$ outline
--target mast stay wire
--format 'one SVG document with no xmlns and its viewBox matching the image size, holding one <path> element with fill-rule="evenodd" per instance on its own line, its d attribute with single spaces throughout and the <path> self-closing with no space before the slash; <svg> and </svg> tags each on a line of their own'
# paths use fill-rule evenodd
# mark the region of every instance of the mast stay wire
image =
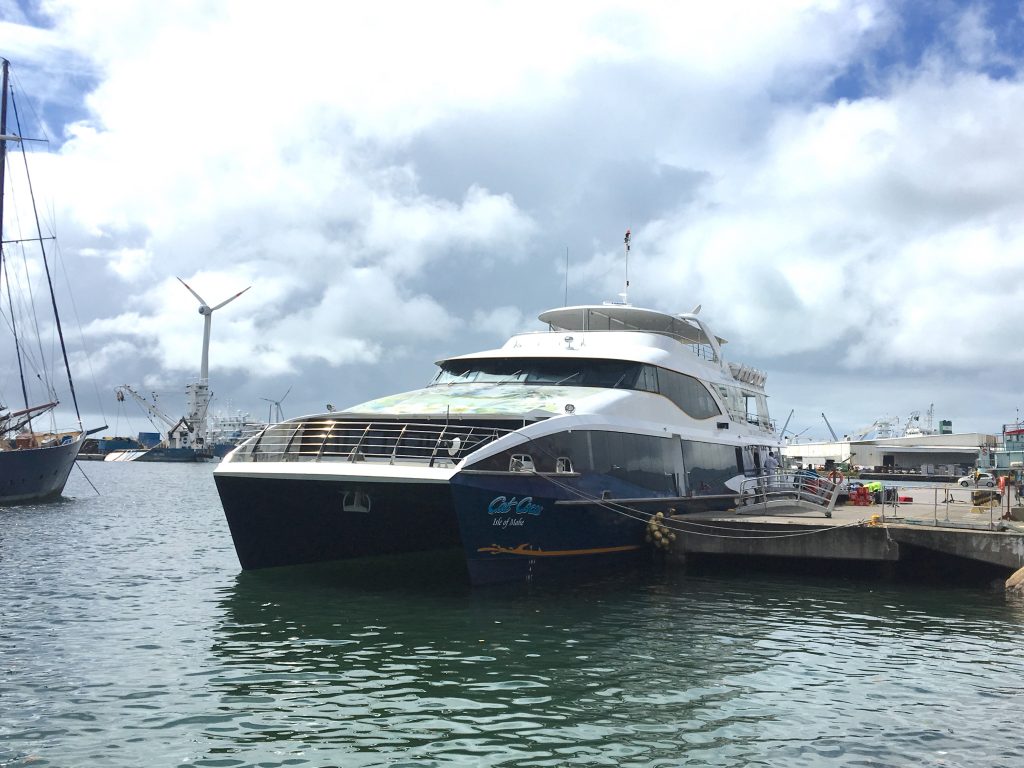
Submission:
<svg viewBox="0 0 1024 768">
<path fill-rule="evenodd" d="M 70 392 L 74 406 L 80 429 L 82 428 L 81 415 L 72 377 L 58 309 L 50 270 L 46 256 L 46 251 L 43 245 L 42 232 L 37 208 L 35 202 L 35 195 L 28 169 L 27 154 L 23 142 L 21 142 L 21 152 L 26 171 L 26 180 L 33 207 L 33 211 L 42 259 L 51 301 L 56 329 L 59 340 Z M 20 135 L 21 127 L 19 114 L 13 90 L 10 95 L 16 125 Z"/>
</svg>

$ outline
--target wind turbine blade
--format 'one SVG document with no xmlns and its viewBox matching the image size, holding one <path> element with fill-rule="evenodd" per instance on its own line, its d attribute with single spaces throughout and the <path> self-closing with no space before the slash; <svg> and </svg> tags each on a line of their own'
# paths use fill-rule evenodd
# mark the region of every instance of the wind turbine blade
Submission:
<svg viewBox="0 0 1024 768">
<path fill-rule="evenodd" d="M 242 291 L 232 296 L 226 300 L 215 306 L 211 308 L 211 313 L 216 310 L 221 308 L 236 299 L 249 290 L 252 287 L 250 286 Z"/>
<path fill-rule="evenodd" d="M 291 390 L 292 386 L 289 386 L 289 387 L 285 393 L 280 399 L 277 403 L 282 403 L 287 397 Z"/>
<path fill-rule="evenodd" d="M 202 306 L 208 306 L 204 299 L 179 277 L 178 278 L 179 282 L 199 301 Z"/>
</svg>

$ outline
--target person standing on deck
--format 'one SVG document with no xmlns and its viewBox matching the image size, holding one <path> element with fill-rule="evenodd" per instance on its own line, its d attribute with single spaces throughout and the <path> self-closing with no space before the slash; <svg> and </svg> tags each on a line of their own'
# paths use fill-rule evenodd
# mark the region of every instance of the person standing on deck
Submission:
<svg viewBox="0 0 1024 768">
<path fill-rule="evenodd" d="M 773 486 L 775 482 L 775 476 L 778 472 L 779 468 L 779 463 L 773 452 L 771 450 L 764 462 L 763 467 L 764 472 L 767 477 L 767 483 L 769 487 Z"/>
</svg>

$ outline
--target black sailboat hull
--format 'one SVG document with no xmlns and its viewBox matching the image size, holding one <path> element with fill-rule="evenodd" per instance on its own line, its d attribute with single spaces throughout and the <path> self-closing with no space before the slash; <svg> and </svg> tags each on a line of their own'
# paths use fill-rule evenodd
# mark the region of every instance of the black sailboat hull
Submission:
<svg viewBox="0 0 1024 768">
<path fill-rule="evenodd" d="M 61 495 L 84 439 L 80 435 L 66 442 L 44 447 L 0 450 L 0 504 L 46 500 Z"/>
</svg>

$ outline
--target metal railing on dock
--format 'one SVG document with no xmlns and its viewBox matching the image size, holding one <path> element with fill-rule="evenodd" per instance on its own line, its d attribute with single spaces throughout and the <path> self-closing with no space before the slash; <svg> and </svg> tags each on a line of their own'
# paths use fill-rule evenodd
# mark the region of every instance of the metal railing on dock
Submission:
<svg viewBox="0 0 1024 768">
<path fill-rule="evenodd" d="M 841 484 L 825 478 L 798 472 L 775 472 L 744 480 L 741 484 L 741 511 L 751 512 L 763 509 L 766 513 L 773 509 L 796 507 L 821 512 L 827 517 L 831 517 L 839 494 Z"/>
<path fill-rule="evenodd" d="M 1016 497 L 1016 504 L 1011 503 L 1016 489 L 980 488 L 971 486 L 965 487 L 945 483 L 905 485 L 894 483 L 890 485 L 882 484 L 878 506 L 882 521 L 897 521 L 901 523 L 939 527 L 1003 530 L 1012 529 L 1022 530 L 1020 496 Z M 955 494 L 967 494 L 968 498 L 956 498 Z M 905 514 L 908 510 L 916 514 L 910 517 Z"/>
</svg>

